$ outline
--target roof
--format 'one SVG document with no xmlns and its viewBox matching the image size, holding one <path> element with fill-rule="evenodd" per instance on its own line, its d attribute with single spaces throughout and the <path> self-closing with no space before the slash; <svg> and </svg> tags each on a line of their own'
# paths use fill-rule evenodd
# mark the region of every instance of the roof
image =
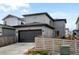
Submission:
<svg viewBox="0 0 79 59">
<path fill-rule="evenodd" d="M 46 12 L 42 12 L 44 13 L 39 13 L 29 14 L 23 15 L 24 17 L 29 16 L 41 15 L 45 14 L 47 16 L 52 20 L 55 20 Z"/>
<path fill-rule="evenodd" d="M 73 33 L 77 32 L 78 34 L 79 30 L 73 30 Z"/>
<path fill-rule="evenodd" d="M 19 19 L 17 20 L 22 20 L 22 19 L 16 16 L 12 15 L 8 14 L 10 15 L 8 15 L 1 20 L 4 20 L 9 17 L 14 17 Z"/>
<path fill-rule="evenodd" d="M 0 24 L 0 27 L 3 28 L 14 29 L 16 28 L 13 27 L 8 25 Z"/>
<path fill-rule="evenodd" d="M 75 31 L 79 31 L 79 30 L 72 30 Z"/>
<path fill-rule="evenodd" d="M 67 23 L 66 19 L 54 19 L 46 12 L 42 12 L 44 13 L 39 13 L 29 14 L 23 15 L 24 17 L 29 16 L 39 15 L 43 15 L 44 14 L 52 20 L 55 21 L 65 21 L 65 23 Z M 9 17 L 15 17 L 19 19 L 17 20 L 21 20 L 24 21 L 23 18 L 20 18 L 16 16 L 12 15 L 10 15 L 6 16 L 3 20 L 4 20 Z"/>
<path fill-rule="evenodd" d="M 77 24 L 79 20 L 79 15 L 77 20 L 76 23 Z"/>
<path fill-rule="evenodd" d="M 66 19 L 54 19 L 46 12 L 42 12 L 44 13 L 39 13 L 29 14 L 23 15 L 24 17 L 29 16 L 40 15 L 44 14 L 50 18 L 51 20 L 56 21 L 65 21 L 65 23 L 67 23 Z"/>
<path fill-rule="evenodd" d="M 54 21 L 65 21 L 65 23 L 67 23 L 66 19 L 54 19 Z"/>
<path fill-rule="evenodd" d="M 53 29 L 55 28 L 50 26 L 50 25 L 42 23 L 30 23 L 21 25 L 13 26 L 15 28 L 27 27 L 31 27 L 36 26 L 38 27 L 39 26 L 44 26 L 48 27 L 52 29 Z"/>
</svg>

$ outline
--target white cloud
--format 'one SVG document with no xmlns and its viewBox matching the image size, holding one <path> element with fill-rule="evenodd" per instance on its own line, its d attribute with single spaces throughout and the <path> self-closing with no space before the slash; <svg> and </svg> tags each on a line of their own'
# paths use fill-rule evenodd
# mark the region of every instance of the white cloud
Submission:
<svg viewBox="0 0 79 59">
<path fill-rule="evenodd" d="M 3 4 L 8 5 L 13 7 L 20 6 L 25 6 L 29 7 L 29 4 L 25 4 L 27 3 L 27 0 L 0 0 L 0 4 Z"/>
<path fill-rule="evenodd" d="M 28 2 L 27 4 L 27 0 L 0 0 L 0 9 L 4 11 L 4 12 L 17 10 L 18 8 L 23 7 L 29 8 L 30 6 Z"/>
<path fill-rule="evenodd" d="M 21 11 L 24 15 L 24 13 L 28 13 L 30 11 L 28 10 L 24 9 Z"/>
<path fill-rule="evenodd" d="M 11 14 L 22 17 L 21 15 L 24 13 L 28 13 L 30 8 L 30 4 L 26 2 L 29 2 L 26 0 L 0 0 L 0 19 L 0 23 L 4 23 L 3 22 L 1 19 L 3 19 L 6 15 Z"/>
</svg>

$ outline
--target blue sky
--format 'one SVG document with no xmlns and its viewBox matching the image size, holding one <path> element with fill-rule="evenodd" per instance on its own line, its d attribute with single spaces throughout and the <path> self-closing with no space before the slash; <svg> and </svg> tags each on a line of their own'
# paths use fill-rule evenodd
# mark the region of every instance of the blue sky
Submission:
<svg viewBox="0 0 79 59">
<path fill-rule="evenodd" d="M 4 2 L 6 1 L 2 0 L 2 2 L 0 2 L 0 23 L 2 23 L 2 19 L 7 15 L 10 14 L 15 15 L 21 17 L 23 17 L 21 15 L 25 14 L 34 13 L 47 12 L 48 12 L 48 15 L 49 13 L 52 17 L 53 18 L 62 18 L 63 20 L 63 18 L 67 19 L 67 22 L 66 27 L 67 27 L 71 30 L 75 29 L 76 28 L 76 24 L 75 23 L 77 19 L 77 18 L 79 15 L 79 4 L 75 3 L 74 4 L 70 4 L 66 3 L 67 4 L 61 3 L 63 4 L 59 3 L 25 3 L 28 1 L 24 0 L 21 0 L 23 1 L 19 2 L 16 0 L 11 1 L 9 0 L 9 2 Z"/>
</svg>

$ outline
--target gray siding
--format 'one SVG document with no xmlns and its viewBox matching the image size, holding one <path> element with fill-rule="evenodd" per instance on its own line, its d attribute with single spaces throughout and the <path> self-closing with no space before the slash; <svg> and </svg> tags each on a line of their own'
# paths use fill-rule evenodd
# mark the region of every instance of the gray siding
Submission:
<svg viewBox="0 0 79 59">
<path fill-rule="evenodd" d="M 2 28 L 0 26 L 0 37 L 2 34 Z"/>
<path fill-rule="evenodd" d="M 66 36 L 65 35 L 65 21 L 55 21 L 54 23 L 55 31 L 59 31 L 60 33 L 60 37 Z"/>
<path fill-rule="evenodd" d="M 4 21 L 5 24 L 8 25 L 13 26 L 17 25 L 21 25 L 21 21 L 19 20 L 17 19 L 19 18 L 13 17 L 8 17 L 10 18 L 6 18 Z"/>
<path fill-rule="evenodd" d="M 26 24 L 29 23 L 37 22 L 41 23 L 45 23 L 50 25 L 50 20 L 52 19 L 48 19 L 50 18 L 45 15 L 35 15 L 33 16 L 26 16 L 24 19 Z M 53 23 L 53 22 L 52 21 L 52 23 Z"/>
<path fill-rule="evenodd" d="M 54 27 L 54 23 L 53 20 L 50 20 L 49 25 L 53 27 Z"/>
<path fill-rule="evenodd" d="M 43 29 L 42 30 L 44 31 L 43 34 L 44 37 L 54 37 L 54 30 L 47 27 L 43 26 Z"/>
<path fill-rule="evenodd" d="M 2 32 L 3 30 L 2 35 L 5 36 L 15 36 L 15 30 L 13 29 L 2 28 Z"/>
</svg>

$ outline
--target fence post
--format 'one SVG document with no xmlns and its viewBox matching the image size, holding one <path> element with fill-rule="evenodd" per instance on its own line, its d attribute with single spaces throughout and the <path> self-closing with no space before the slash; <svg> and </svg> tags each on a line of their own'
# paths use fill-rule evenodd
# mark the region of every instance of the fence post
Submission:
<svg viewBox="0 0 79 59">
<path fill-rule="evenodd" d="M 77 42 L 75 38 L 75 55 L 77 52 Z"/>
<path fill-rule="evenodd" d="M 52 39 L 52 43 L 53 47 L 52 46 L 53 50 L 53 53 L 55 53 L 55 39 Z"/>
</svg>

